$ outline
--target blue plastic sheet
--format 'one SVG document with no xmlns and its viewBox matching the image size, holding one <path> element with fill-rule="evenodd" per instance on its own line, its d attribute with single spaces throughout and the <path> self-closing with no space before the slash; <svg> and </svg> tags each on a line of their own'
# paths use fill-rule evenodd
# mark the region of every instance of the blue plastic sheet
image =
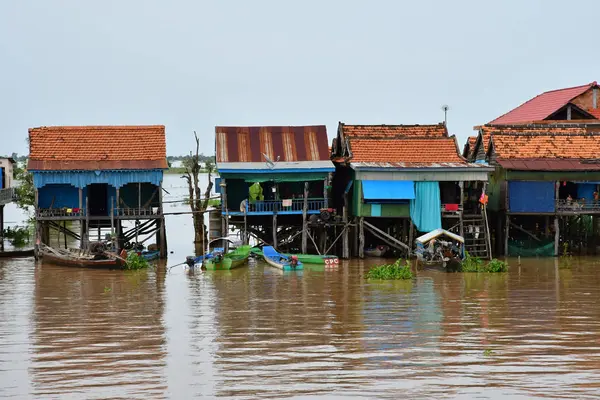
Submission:
<svg viewBox="0 0 600 400">
<path fill-rule="evenodd" d="M 508 181 L 509 197 L 509 210 L 512 212 L 555 212 L 555 183 L 552 181 Z"/>
<path fill-rule="evenodd" d="M 415 199 L 410 201 L 410 216 L 418 231 L 423 232 L 428 232 L 442 227 L 441 218 L 441 204 L 439 184 L 436 180 L 436 182 L 415 182 Z"/>
<path fill-rule="evenodd" d="M 362 183 L 364 201 L 373 200 L 387 200 L 388 202 L 391 200 L 410 200 L 415 199 L 414 181 L 399 181 L 377 180 L 363 180 Z"/>
</svg>

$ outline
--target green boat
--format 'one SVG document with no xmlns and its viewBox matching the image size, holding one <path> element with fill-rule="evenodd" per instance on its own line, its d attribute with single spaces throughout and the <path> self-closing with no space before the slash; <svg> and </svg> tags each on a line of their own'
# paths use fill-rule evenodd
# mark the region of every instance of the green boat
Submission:
<svg viewBox="0 0 600 400">
<path fill-rule="evenodd" d="M 247 263 L 250 254 L 251 246 L 244 245 L 246 246 L 241 246 L 230 252 L 224 255 L 217 253 L 212 258 L 204 259 L 204 265 L 207 270 L 228 270 L 236 268 L 242 266 Z"/>
<path fill-rule="evenodd" d="M 296 256 L 301 263 L 306 264 L 324 265 L 333 266 L 339 264 L 339 260 L 337 256 L 333 255 L 323 255 L 301 254 L 283 254 L 289 257 L 293 255 Z M 258 248 L 254 248 L 250 251 L 257 256 L 264 258 L 263 252 Z"/>
</svg>

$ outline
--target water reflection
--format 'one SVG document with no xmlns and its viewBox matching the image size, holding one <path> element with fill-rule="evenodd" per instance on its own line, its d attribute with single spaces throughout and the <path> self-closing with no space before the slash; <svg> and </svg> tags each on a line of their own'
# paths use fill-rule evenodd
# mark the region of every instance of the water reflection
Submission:
<svg viewBox="0 0 600 400">
<path fill-rule="evenodd" d="M 34 301 L 32 319 L 32 364 L 30 371 L 34 394 L 41 396 L 60 396 L 76 393 L 84 397 L 90 397 L 99 392 L 109 396 L 122 396 L 128 398 L 139 396 L 149 397 L 162 395 L 166 389 L 163 371 L 165 364 L 165 331 L 162 321 L 164 309 L 164 268 L 123 273 L 112 271 L 75 269 L 40 263 L 35 271 Z"/>
</svg>

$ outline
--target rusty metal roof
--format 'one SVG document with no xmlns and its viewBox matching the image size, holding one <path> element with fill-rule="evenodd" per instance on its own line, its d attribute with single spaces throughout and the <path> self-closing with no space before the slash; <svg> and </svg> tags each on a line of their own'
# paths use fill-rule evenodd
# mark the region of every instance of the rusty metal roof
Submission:
<svg viewBox="0 0 600 400">
<path fill-rule="evenodd" d="M 276 126 L 254 127 L 216 127 L 216 163 L 264 163 L 270 160 L 274 162 L 278 160 L 282 162 L 303 162 L 330 161 L 330 154 L 326 129 L 324 125 L 316 126 Z"/>
</svg>

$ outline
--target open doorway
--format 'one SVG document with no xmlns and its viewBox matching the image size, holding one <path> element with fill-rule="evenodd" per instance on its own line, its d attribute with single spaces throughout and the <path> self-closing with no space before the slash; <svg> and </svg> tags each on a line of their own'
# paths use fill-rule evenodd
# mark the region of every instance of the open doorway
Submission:
<svg viewBox="0 0 600 400">
<path fill-rule="evenodd" d="M 108 184 L 90 184 L 87 189 L 88 204 L 90 216 L 107 216 L 107 206 L 108 202 L 107 198 L 108 194 Z"/>
</svg>

